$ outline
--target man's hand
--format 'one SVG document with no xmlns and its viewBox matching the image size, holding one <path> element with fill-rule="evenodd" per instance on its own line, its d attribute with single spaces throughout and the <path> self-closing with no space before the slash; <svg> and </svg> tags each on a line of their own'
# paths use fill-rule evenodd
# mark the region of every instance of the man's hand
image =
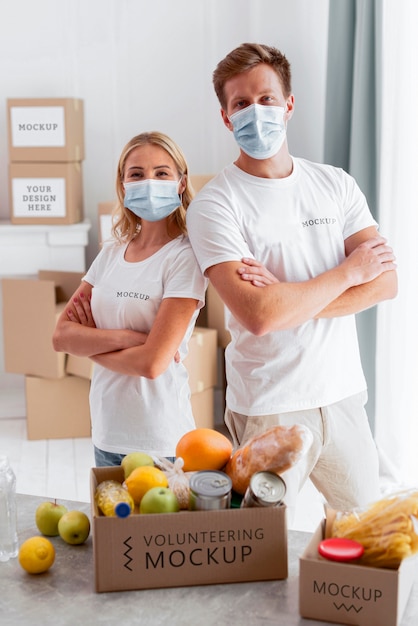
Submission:
<svg viewBox="0 0 418 626">
<path fill-rule="evenodd" d="M 263 264 L 256 260 L 251 258 L 244 258 L 240 261 L 245 265 L 237 270 L 242 280 L 251 282 L 254 286 L 261 287 L 280 282 Z"/>
<path fill-rule="evenodd" d="M 383 273 L 389 271 L 396 269 L 395 256 L 391 247 L 387 244 L 387 240 L 383 237 L 379 236 L 367 240 L 361 243 L 355 248 L 351 252 L 341 264 L 340 268 L 346 270 L 351 286 L 355 286 L 371 282 Z"/>
</svg>

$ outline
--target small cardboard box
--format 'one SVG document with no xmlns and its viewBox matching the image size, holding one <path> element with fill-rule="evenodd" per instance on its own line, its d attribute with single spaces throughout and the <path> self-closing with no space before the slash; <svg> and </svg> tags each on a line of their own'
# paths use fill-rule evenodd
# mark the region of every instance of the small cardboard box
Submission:
<svg viewBox="0 0 418 626">
<path fill-rule="evenodd" d="M 318 553 L 318 545 L 325 535 L 325 520 L 318 528 L 300 559 L 299 594 L 299 605 L 300 615 L 305 618 L 358 626 L 398 626 L 401 621 L 415 577 L 418 563 L 417 557 L 411 557 L 404 560 L 399 568 L 395 570 L 335 562 L 322 558 Z"/>
<path fill-rule="evenodd" d="M 205 390 L 191 395 L 191 402 L 192 410 L 196 425 L 197 428 L 214 428 L 214 388 L 213 387 L 205 389 Z"/>
<path fill-rule="evenodd" d="M 192 394 L 201 392 L 208 388 L 215 386 L 217 381 L 217 332 L 215 329 L 195 327 L 188 344 L 188 353 L 183 362 L 188 371 L 189 377 L 189 385 Z"/>
<path fill-rule="evenodd" d="M 190 181 L 195 193 L 199 192 L 214 176 L 213 174 L 198 174 L 194 175 L 190 175 Z"/>
<path fill-rule="evenodd" d="M 75 98 L 33 98 L 25 99 L 7 99 L 8 136 L 9 140 L 9 161 L 14 162 L 61 162 L 82 161 L 84 157 L 84 109 L 83 100 Z"/>
<path fill-rule="evenodd" d="M 74 376 L 69 376 L 59 379 L 49 379 L 27 376 L 25 380 L 27 420 L 27 435 L 29 440 L 71 438 L 86 438 L 91 436 L 91 427 L 89 403 L 89 397 L 90 381 Z"/>
<path fill-rule="evenodd" d="M 119 467 L 91 468 L 91 491 L 95 586 L 97 592 L 186 586 L 264 580 L 280 580 L 288 577 L 286 511 L 286 506 L 260 508 L 232 509 L 213 511 L 181 511 L 177 513 L 147 515 L 133 514 L 124 519 L 102 516 L 95 503 L 94 495 L 97 484 L 107 478 L 123 482 L 123 469 Z"/>
<path fill-rule="evenodd" d="M 218 346 L 222 348 L 226 348 L 231 339 L 230 331 L 226 329 L 225 310 L 225 306 L 213 285 L 209 283 L 206 295 L 207 324 L 209 328 L 217 329 L 218 342 Z"/>
<path fill-rule="evenodd" d="M 66 374 L 71 375 L 78 376 L 86 379 L 91 380 L 93 374 L 94 362 L 87 357 L 83 357 L 69 354 L 67 354 L 66 363 Z"/>
<path fill-rule="evenodd" d="M 3 308 L 4 361 L 6 372 L 50 378 L 59 378 L 65 376 L 65 354 L 54 351 L 52 344 L 52 335 L 56 324 L 57 318 L 65 304 L 80 284 L 83 273 L 75 272 L 45 271 L 38 271 L 38 277 L 33 279 L 11 278 L 2 279 Z"/>
<path fill-rule="evenodd" d="M 13 224 L 71 224 L 81 222 L 84 216 L 82 174 L 81 163 L 75 162 L 68 163 L 11 163 L 9 167 L 9 179 L 11 212 L 10 219 Z"/>
<path fill-rule="evenodd" d="M 112 216 L 113 210 L 116 205 L 116 201 L 114 202 L 102 202 L 98 204 L 98 221 L 99 239 L 99 243 L 101 244 L 112 237 L 111 228 L 112 230 Z"/>
</svg>

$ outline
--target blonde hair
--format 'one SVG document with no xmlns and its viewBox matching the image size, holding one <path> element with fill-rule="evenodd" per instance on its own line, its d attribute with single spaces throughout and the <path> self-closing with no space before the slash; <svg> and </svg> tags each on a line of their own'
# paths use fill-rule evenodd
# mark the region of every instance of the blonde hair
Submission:
<svg viewBox="0 0 418 626">
<path fill-rule="evenodd" d="M 179 175 L 186 181 L 186 186 L 182 194 L 182 201 L 180 205 L 168 218 L 167 228 L 170 232 L 170 225 L 175 224 L 183 234 L 187 234 L 186 223 L 186 211 L 194 195 L 193 189 L 189 180 L 187 162 L 181 149 L 169 136 L 157 131 L 142 133 L 132 138 L 123 149 L 118 164 L 116 179 L 116 185 L 117 203 L 113 212 L 113 220 L 112 233 L 114 237 L 120 241 L 129 241 L 140 230 L 141 219 L 124 206 L 124 189 L 123 182 L 127 157 L 136 148 L 149 144 L 156 145 L 162 148 L 170 155 L 174 162 Z"/>
<path fill-rule="evenodd" d="M 269 65 L 277 73 L 286 99 L 291 93 L 291 72 L 290 65 L 286 57 L 277 49 L 271 46 L 254 43 L 244 43 L 233 50 L 222 60 L 218 64 L 213 74 L 213 83 L 216 94 L 223 110 L 226 110 L 226 104 L 224 92 L 225 83 L 232 78 L 257 66 L 262 63 Z"/>
</svg>

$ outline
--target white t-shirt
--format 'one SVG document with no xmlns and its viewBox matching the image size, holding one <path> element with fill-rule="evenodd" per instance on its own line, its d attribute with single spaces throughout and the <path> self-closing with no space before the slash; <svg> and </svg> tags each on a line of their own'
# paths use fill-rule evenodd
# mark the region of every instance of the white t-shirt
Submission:
<svg viewBox="0 0 418 626">
<path fill-rule="evenodd" d="M 188 234 L 202 271 L 216 264 L 228 261 L 239 261 L 244 257 L 252 257 L 263 263 L 280 281 L 303 281 L 314 277 L 338 265 L 345 258 L 344 239 L 365 228 L 376 225 L 363 195 L 352 177 L 339 168 L 294 158 L 292 175 L 282 179 L 270 179 L 251 176 L 231 163 L 196 195 L 187 213 Z M 293 329 L 271 332 L 263 336 L 253 336 L 226 310 L 227 325 L 232 339 L 226 349 L 227 405 L 229 409 L 247 415 L 262 415 L 307 409 L 331 404 L 365 389 L 366 383 L 361 366 L 354 315 L 309 321 Z"/>
<path fill-rule="evenodd" d="M 139 376 L 120 375 L 95 363 L 90 394 L 90 405 L 92 424 L 92 439 L 95 446 L 105 451 L 126 454 L 133 451 L 142 450 L 148 453 L 163 456 L 174 456 L 176 443 L 184 433 L 195 428 L 190 403 L 190 393 L 187 370 L 182 362 L 176 364 L 173 360 L 167 370 L 154 380 Z M 83 279 L 93 285 L 91 307 L 97 328 L 127 328 L 149 333 L 162 300 L 169 297 L 197 299 L 199 303 L 179 349 L 181 362 L 187 354 L 187 344 L 193 329 L 199 309 L 203 306 L 207 282 L 201 273 L 187 237 L 179 236 L 146 260 L 134 263 L 127 262 L 124 257 L 127 245 L 113 242 L 105 244 Z"/>
</svg>

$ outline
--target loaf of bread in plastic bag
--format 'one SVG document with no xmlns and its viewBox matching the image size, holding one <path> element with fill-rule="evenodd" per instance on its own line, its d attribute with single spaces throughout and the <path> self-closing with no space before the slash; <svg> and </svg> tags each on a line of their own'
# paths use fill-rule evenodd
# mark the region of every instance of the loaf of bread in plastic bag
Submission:
<svg viewBox="0 0 418 626">
<path fill-rule="evenodd" d="M 296 464 L 311 446 L 313 438 L 311 431 L 303 425 L 296 424 L 292 426 L 279 425 L 272 427 L 260 434 L 253 436 L 243 445 L 233 452 L 225 467 L 225 471 L 231 478 L 234 491 L 240 494 L 244 494 L 249 484 L 252 475 L 259 471 L 269 471 L 280 474 Z"/>
</svg>

